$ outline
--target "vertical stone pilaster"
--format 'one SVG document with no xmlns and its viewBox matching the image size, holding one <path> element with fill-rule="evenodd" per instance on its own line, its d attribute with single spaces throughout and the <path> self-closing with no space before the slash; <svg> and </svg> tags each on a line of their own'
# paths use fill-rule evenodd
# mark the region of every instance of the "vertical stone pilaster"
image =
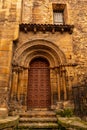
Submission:
<svg viewBox="0 0 87 130">
<path fill-rule="evenodd" d="M 72 98 L 72 90 L 73 82 L 74 76 L 73 78 L 73 73 L 74 69 L 73 71 L 72 67 L 67 67 L 68 74 L 67 77 L 68 82 L 67 91 L 67 96 L 68 100 L 71 100 Z"/>
</svg>

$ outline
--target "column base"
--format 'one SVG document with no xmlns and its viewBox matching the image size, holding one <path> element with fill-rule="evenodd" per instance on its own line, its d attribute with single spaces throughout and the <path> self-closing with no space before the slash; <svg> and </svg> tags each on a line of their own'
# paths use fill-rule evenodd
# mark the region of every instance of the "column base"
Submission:
<svg viewBox="0 0 87 130">
<path fill-rule="evenodd" d="M 0 118 L 4 118 L 8 117 L 8 109 L 6 108 L 0 108 Z"/>
</svg>

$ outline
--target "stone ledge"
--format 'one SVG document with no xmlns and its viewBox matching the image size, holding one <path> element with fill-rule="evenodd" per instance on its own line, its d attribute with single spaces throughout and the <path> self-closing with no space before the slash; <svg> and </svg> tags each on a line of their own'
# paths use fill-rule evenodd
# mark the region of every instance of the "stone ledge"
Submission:
<svg viewBox="0 0 87 130">
<path fill-rule="evenodd" d="M 82 121 L 79 117 L 69 117 L 71 118 L 65 117 L 61 117 L 57 116 L 58 122 L 59 125 L 66 128 L 67 129 L 81 130 L 87 130 L 87 122 Z"/>
<path fill-rule="evenodd" d="M 2 130 L 8 128 L 16 127 L 18 124 L 19 120 L 19 116 L 15 116 L 13 117 L 8 117 L 4 119 L 0 119 L 0 130 Z"/>
</svg>

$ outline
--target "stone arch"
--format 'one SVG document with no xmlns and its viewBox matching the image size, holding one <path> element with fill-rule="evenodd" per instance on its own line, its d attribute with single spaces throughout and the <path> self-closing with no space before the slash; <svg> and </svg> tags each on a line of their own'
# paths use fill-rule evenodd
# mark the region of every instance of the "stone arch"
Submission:
<svg viewBox="0 0 87 130">
<path fill-rule="evenodd" d="M 42 39 L 35 39 L 37 40 L 32 40 L 25 43 L 20 46 L 16 49 L 15 54 L 13 60 L 17 62 L 18 62 L 19 65 L 23 65 L 28 67 L 28 63 L 29 65 L 28 61 L 30 61 L 36 54 L 36 56 L 40 55 L 47 58 L 48 60 L 49 58 L 50 65 L 53 66 L 58 66 L 59 64 L 63 64 L 67 62 L 66 59 L 65 55 L 64 54 L 57 45 L 50 41 L 49 41 Z M 54 65 L 53 63 L 54 61 Z"/>
<path fill-rule="evenodd" d="M 42 61 L 40 62 L 46 63 L 46 67 L 49 67 L 50 65 L 48 60 L 44 57 L 38 56 L 39 57 L 34 57 L 31 61 L 29 65 L 29 66 L 33 67 L 33 63 L 36 61 L 37 62 L 38 61 Z"/>
</svg>

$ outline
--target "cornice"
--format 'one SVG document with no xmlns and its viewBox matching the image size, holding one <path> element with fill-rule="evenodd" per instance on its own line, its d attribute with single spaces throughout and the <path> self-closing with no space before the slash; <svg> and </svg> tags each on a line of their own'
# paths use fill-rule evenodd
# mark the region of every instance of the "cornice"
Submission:
<svg viewBox="0 0 87 130">
<path fill-rule="evenodd" d="M 73 32 L 74 25 L 64 25 L 50 24 L 32 24 L 22 23 L 18 26 L 20 27 L 20 31 L 21 31 L 25 33 L 32 32 L 36 33 L 40 31 L 44 33 L 47 32 L 52 32 L 54 35 L 55 32 L 59 32 L 63 34 L 64 32 L 68 32 L 70 34 L 74 33 Z"/>
</svg>

